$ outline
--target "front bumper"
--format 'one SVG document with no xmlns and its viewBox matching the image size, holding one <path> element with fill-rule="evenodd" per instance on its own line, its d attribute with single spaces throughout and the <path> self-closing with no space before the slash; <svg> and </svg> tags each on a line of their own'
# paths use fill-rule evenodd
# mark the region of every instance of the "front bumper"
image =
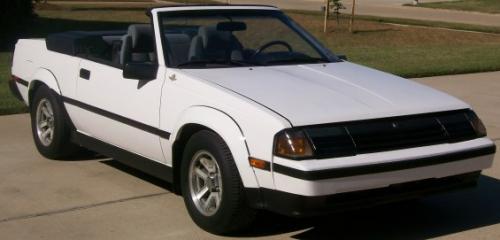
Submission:
<svg viewBox="0 0 500 240">
<path fill-rule="evenodd" d="M 341 159 L 298 161 L 275 159 L 268 172 L 272 177 L 274 185 L 263 186 L 259 189 L 247 189 L 250 204 L 256 208 L 265 209 L 286 215 L 295 216 L 306 216 L 323 214 L 353 208 L 366 207 L 389 202 L 419 197 L 440 192 L 474 186 L 481 170 L 491 167 L 496 147 L 492 141 L 486 138 L 482 138 L 469 141 L 450 144 L 446 144 L 378 153 Z M 266 170 L 256 170 L 257 176 L 263 176 Z"/>
<path fill-rule="evenodd" d="M 449 144 L 444 144 L 415 148 L 358 155 L 353 157 L 306 161 L 297 161 L 274 158 L 272 169 L 272 174 L 275 186 L 260 186 L 270 189 L 306 196 L 321 196 L 380 188 L 395 184 L 434 178 L 441 178 L 471 172 L 480 171 L 491 167 L 496 149 L 494 144 L 490 139 L 482 138 L 473 140 Z"/>
<path fill-rule="evenodd" d="M 300 217 L 323 215 L 336 212 L 362 208 L 372 207 L 377 205 L 400 201 L 413 199 L 429 195 L 456 190 L 475 187 L 481 172 L 474 172 L 437 179 L 428 179 L 392 185 L 382 188 L 353 192 L 321 196 L 304 196 L 275 190 L 263 189 L 247 189 L 247 195 L 251 203 L 254 208 L 264 209 L 281 214 L 289 216 Z"/>
</svg>

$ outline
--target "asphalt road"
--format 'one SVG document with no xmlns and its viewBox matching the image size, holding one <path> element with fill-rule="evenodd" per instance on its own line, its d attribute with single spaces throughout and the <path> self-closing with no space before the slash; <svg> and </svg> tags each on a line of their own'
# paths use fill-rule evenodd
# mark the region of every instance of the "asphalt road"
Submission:
<svg viewBox="0 0 500 240">
<path fill-rule="evenodd" d="M 0 239 L 70 239 L 74 240 L 89 239 L 214 239 L 219 237 L 204 232 L 194 225 L 187 214 L 181 198 L 169 192 L 168 185 L 124 166 L 111 159 L 88 157 L 63 161 L 46 160 L 38 154 L 32 142 L 29 125 L 29 115 L 23 114 L 0 117 L 0 216 Z M 416 202 L 384 206 L 366 210 L 354 211 L 321 218 L 297 220 L 264 213 L 249 232 L 234 237 L 273 239 L 302 239 L 306 238 L 351 239 L 414 239 L 431 238 L 454 239 L 500 239 L 500 157 L 496 157 L 495 167 L 484 172 L 477 189 L 432 197 Z M 485 121 L 491 138 L 500 146 L 500 72 L 429 78 L 416 80 L 448 92 L 471 103 Z"/>
</svg>

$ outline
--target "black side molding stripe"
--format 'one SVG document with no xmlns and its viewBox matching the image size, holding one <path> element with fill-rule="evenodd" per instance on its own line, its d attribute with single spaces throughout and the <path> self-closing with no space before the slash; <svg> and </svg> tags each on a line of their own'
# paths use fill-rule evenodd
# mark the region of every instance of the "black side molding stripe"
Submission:
<svg viewBox="0 0 500 240">
<path fill-rule="evenodd" d="M 490 146 L 476 149 L 457 152 L 441 155 L 404 161 L 387 163 L 376 164 L 361 166 L 312 171 L 304 171 L 277 164 L 273 164 L 273 171 L 288 176 L 305 180 L 314 180 L 331 179 L 378 173 L 402 170 L 448 163 L 451 162 L 463 160 L 470 158 L 494 154 L 496 152 L 496 148 L 495 144 Z"/>
<path fill-rule="evenodd" d="M 147 158 L 127 151 L 94 138 L 77 132 L 72 132 L 72 141 L 81 145 L 96 152 L 98 152 L 114 159 L 126 165 L 151 175 L 162 180 L 169 182 L 173 182 L 173 168 L 168 166 Z"/>
<path fill-rule="evenodd" d="M 9 80 L 9 88 L 11 92 L 11 94 L 15 97 L 20 101 L 24 101 L 22 96 L 19 90 L 19 88 L 15 81 L 11 80 L 10 82 Z"/>
<path fill-rule="evenodd" d="M 16 77 L 15 79 L 17 83 L 18 83 L 26 87 L 28 87 L 29 83 L 28 81 L 21 79 Z"/>
<path fill-rule="evenodd" d="M 170 133 L 140 122 L 127 118 L 105 110 L 98 108 L 76 100 L 67 97 L 61 96 L 64 102 L 72 105 L 86 110 L 94 113 L 111 119 L 133 127 L 155 135 L 168 140 L 171 134 Z"/>
</svg>

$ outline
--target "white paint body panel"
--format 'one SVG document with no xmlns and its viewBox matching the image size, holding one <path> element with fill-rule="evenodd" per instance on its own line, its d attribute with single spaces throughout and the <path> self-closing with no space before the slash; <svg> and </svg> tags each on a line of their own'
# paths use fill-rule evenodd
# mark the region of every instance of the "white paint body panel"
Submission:
<svg viewBox="0 0 500 240">
<path fill-rule="evenodd" d="M 29 88 L 32 88 L 32 83 L 38 81 L 42 82 L 58 93 L 64 95 L 74 95 L 76 90 L 76 75 L 80 59 L 75 57 L 61 54 L 47 50 L 45 42 L 43 39 L 22 39 L 17 42 L 15 50 L 12 69 L 12 73 L 18 77 L 29 82 Z M 28 90 L 24 87 L 19 87 L 21 93 L 26 104 L 28 104 Z"/>
<path fill-rule="evenodd" d="M 175 75 L 177 80 L 173 81 L 167 80 L 163 88 L 161 119 L 160 128 L 172 132 L 172 136 L 177 136 L 184 125 L 194 123 L 206 126 L 214 130 L 221 129 L 217 132 L 228 143 L 237 164 L 241 175 L 252 175 L 253 179 L 243 179 L 245 187 L 256 187 L 255 175 L 249 173 L 253 171 L 248 162 L 248 157 L 250 156 L 271 161 L 273 153 L 273 142 L 275 133 L 283 129 L 291 126 L 286 120 L 258 104 L 235 93 L 220 87 L 208 81 L 187 75 L 184 70 L 167 69 L 167 76 Z M 167 159 L 171 159 L 171 153 L 173 141 L 162 140 L 162 145 Z M 267 177 L 259 178 L 260 186 L 274 187 L 269 171 Z M 240 146 L 233 146 L 233 142 L 239 142 Z M 245 144 L 249 146 L 247 150 Z"/>
<path fill-rule="evenodd" d="M 239 68 L 231 68 L 215 70 L 189 70 L 188 72 L 200 78 L 208 80 L 239 93 L 276 111 L 291 121 L 294 126 L 299 126 L 326 123 L 339 122 L 423 113 L 444 111 L 452 109 L 461 109 L 470 108 L 467 104 L 446 94 L 409 80 L 347 62 L 339 63 L 283 66 L 269 67 Z"/>
<path fill-rule="evenodd" d="M 493 160 L 491 155 L 450 163 L 405 170 L 337 179 L 316 181 L 306 181 L 253 168 L 248 163 L 249 156 L 301 170 L 308 171 L 391 162 L 478 148 L 492 143 L 487 139 L 479 139 L 460 143 L 439 145 L 360 155 L 355 157 L 302 161 L 295 161 L 273 157 L 273 141 L 276 133 L 289 127 L 407 115 L 470 108 L 467 104 L 444 93 L 402 78 L 347 62 L 324 64 L 298 65 L 267 67 L 190 70 L 171 69 L 165 66 L 157 14 L 162 12 L 173 11 L 213 9 L 247 9 L 278 10 L 272 7 L 254 6 L 187 6 L 171 8 L 159 8 L 152 11 L 157 44 L 159 69 L 157 79 L 139 88 L 137 81 L 122 79 L 122 70 L 83 59 L 46 50 L 44 39 L 20 40 L 16 46 L 12 73 L 32 85 L 36 81 L 42 82 L 61 95 L 159 129 L 172 134 L 168 140 L 69 104 L 64 104 L 78 131 L 129 151 L 173 167 L 172 146 L 186 124 L 200 124 L 217 132 L 226 142 L 232 153 L 245 188 L 265 188 L 308 196 L 317 196 L 382 187 L 392 184 L 434 177 L 438 178 L 488 168 Z M 91 80 L 85 80 L 78 77 L 80 68 L 91 70 Z M 28 105 L 28 89 L 18 85 L 24 100 Z"/>
<path fill-rule="evenodd" d="M 88 80 L 77 77 L 77 95 L 73 98 L 79 101 L 98 108 L 145 124 L 149 126 L 159 128 L 160 103 L 161 89 L 164 82 L 164 76 L 163 71 L 159 71 L 157 79 L 144 83 L 138 81 L 123 78 L 121 69 L 116 68 L 86 60 L 82 60 L 79 67 L 91 71 L 90 79 Z M 165 163 L 158 136 L 133 127 L 79 108 L 72 108 L 68 111 L 71 116 L 78 111 L 79 117 L 73 120 L 77 128 L 88 135 L 127 150 L 141 155 L 155 161 Z"/>
</svg>

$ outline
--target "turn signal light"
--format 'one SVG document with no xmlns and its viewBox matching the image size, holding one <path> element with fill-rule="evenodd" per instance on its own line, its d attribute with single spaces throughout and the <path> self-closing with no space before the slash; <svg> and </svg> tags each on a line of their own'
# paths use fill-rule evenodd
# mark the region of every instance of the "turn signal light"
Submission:
<svg viewBox="0 0 500 240">
<path fill-rule="evenodd" d="M 262 160 L 250 157 L 249 156 L 249 161 L 251 166 L 260 169 L 265 170 L 269 170 L 270 168 L 269 162 Z"/>
</svg>

